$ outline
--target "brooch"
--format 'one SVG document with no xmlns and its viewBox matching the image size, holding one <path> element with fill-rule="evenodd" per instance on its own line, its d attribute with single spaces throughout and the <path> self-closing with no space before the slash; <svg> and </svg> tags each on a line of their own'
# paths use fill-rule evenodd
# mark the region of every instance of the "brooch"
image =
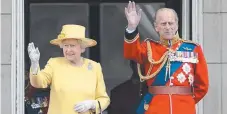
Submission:
<svg viewBox="0 0 227 114">
<path fill-rule="evenodd" d="M 93 67 L 91 63 L 88 63 L 88 70 L 92 70 Z"/>
</svg>

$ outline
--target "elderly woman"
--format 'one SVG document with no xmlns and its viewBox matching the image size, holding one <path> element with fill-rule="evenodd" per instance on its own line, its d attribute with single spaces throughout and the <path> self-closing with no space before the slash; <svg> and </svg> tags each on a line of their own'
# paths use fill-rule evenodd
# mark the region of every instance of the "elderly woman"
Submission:
<svg viewBox="0 0 227 114">
<path fill-rule="evenodd" d="M 50 41 L 51 44 L 58 45 L 63 49 L 64 57 L 50 58 L 46 65 L 44 69 L 40 71 L 39 65 L 39 61 L 40 55 L 38 48 L 35 48 L 33 43 L 29 43 L 28 48 L 29 57 L 31 61 L 30 74 L 30 81 L 31 85 L 37 88 L 46 88 L 49 86 L 51 87 L 50 96 L 50 101 L 49 105 L 48 114 L 90 114 L 95 112 L 96 114 L 100 113 L 105 109 L 106 109 L 110 102 L 109 96 L 107 95 L 101 67 L 100 63 L 98 63 L 89 59 L 81 57 L 81 55 L 85 50 L 85 48 L 94 46 L 98 43 L 96 41 L 85 37 L 85 27 L 78 25 L 64 25 L 61 32 L 58 36 L 58 38 Z"/>
</svg>

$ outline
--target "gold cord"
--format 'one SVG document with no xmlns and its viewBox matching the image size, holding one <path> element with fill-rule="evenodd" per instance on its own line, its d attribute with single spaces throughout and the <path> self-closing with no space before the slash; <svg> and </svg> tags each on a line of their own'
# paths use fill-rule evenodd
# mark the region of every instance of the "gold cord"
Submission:
<svg viewBox="0 0 227 114">
<path fill-rule="evenodd" d="M 159 73 L 161 69 L 164 65 L 166 63 L 168 56 L 167 58 L 168 51 L 164 53 L 164 54 L 161 58 L 160 60 L 156 61 L 155 62 L 152 58 L 152 50 L 150 44 L 149 40 L 148 42 L 147 40 L 147 49 L 148 59 L 150 63 L 150 67 L 149 68 L 146 76 L 143 76 L 141 72 L 140 64 L 138 62 L 137 65 L 138 72 L 140 79 L 141 83 L 142 82 L 145 80 L 146 80 L 150 79 L 157 75 L 157 73 Z M 154 73 L 150 74 L 153 67 L 153 65 L 155 65 L 161 63 L 162 61 L 162 64 L 160 66 Z"/>
</svg>

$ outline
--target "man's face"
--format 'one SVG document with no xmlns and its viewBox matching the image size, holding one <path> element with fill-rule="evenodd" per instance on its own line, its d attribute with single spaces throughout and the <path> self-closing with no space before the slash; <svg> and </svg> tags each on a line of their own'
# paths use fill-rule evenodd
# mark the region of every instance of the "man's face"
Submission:
<svg viewBox="0 0 227 114">
<path fill-rule="evenodd" d="M 177 23 L 175 14 L 170 10 L 163 10 L 161 11 L 160 11 L 157 13 L 155 27 L 156 30 L 162 38 L 169 40 L 173 38 L 176 33 L 176 32 L 178 29 L 178 23 Z"/>
</svg>

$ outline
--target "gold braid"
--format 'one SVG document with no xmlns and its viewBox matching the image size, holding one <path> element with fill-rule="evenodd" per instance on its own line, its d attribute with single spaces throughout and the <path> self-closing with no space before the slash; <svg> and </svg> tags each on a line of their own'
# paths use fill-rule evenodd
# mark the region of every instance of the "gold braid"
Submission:
<svg viewBox="0 0 227 114">
<path fill-rule="evenodd" d="M 164 53 L 162 57 L 157 61 L 154 61 L 152 58 L 152 50 L 149 42 L 147 40 L 147 47 L 148 61 L 152 64 L 157 64 L 161 63 L 164 59 L 164 58 L 168 57 L 166 56 L 168 53 L 168 51 Z"/>
<path fill-rule="evenodd" d="M 147 43 L 147 49 L 148 61 L 150 62 L 150 66 L 149 68 L 146 76 L 143 76 L 141 72 L 140 65 L 138 62 L 137 65 L 138 73 L 139 75 L 141 83 L 142 81 L 150 79 L 157 75 L 157 73 L 159 73 L 161 69 L 164 65 L 166 62 L 168 58 L 167 53 L 168 55 L 168 51 L 164 53 L 162 57 L 157 61 L 154 61 L 152 58 L 152 49 L 150 45 L 150 42 L 149 41 L 145 42 Z M 162 61 L 162 63 L 158 69 L 152 74 L 150 74 L 150 73 L 152 69 L 153 65 L 161 63 Z"/>
</svg>

